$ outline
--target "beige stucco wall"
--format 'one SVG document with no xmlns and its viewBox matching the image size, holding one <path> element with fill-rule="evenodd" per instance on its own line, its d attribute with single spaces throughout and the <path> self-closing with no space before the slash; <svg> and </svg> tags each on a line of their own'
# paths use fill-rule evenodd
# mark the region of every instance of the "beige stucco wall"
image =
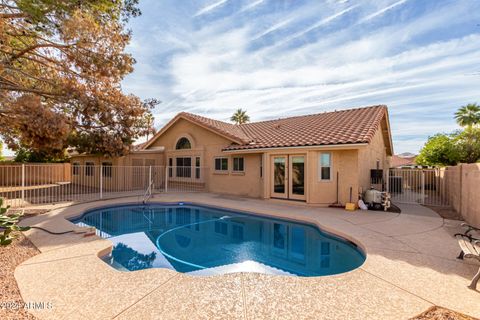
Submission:
<svg viewBox="0 0 480 320">
<path fill-rule="evenodd" d="M 78 163 L 81 167 L 78 174 L 74 175 L 72 171 L 72 182 L 79 185 L 95 189 L 99 189 L 100 181 L 99 177 L 100 173 L 99 166 L 104 162 L 112 162 L 112 177 L 103 177 L 102 182 L 103 191 L 125 191 L 139 189 L 145 189 L 148 182 L 149 166 L 154 166 L 153 172 L 158 174 L 159 177 L 163 173 L 164 157 L 162 152 L 150 153 L 138 153 L 134 152 L 122 157 L 108 157 L 89 155 L 72 156 L 71 160 L 71 164 Z M 94 170 L 93 176 L 89 176 L 85 175 L 85 166 L 87 162 L 91 162 L 96 166 Z M 160 185 L 162 181 L 159 180 L 156 184 Z"/>
<path fill-rule="evenodd" d="M 107 157 L 90 155 L 86 155 L 72 156 L 69 163 L 79 163 L 80 165 L 84 165 L 88 162 L 92 162 L 96 165 L 99 165 L 103 162 L 110 162 L 116 166 L 151 166 L 161 166 L 165 165 L 163 152 L 149 153 L 140 153 L 134 152 L 122 157 Z"/>
<path fill-rule="evenodd" d="M 222 148 L 231 144 L 230 140 L 183 119 L 179 119 L 176 123 L 165 131 L 150 147 L 165 147 L 165 163 L 168 163 L 168 158 L 174 158 L 177 156 L 185 156 L 200 157 L 202 170 L 206 176 L 202 181 L 206 186 L 207 190 L 211 192 L 254 197 L 261 197 L 263 185 L 260 175 L 260 154 L 251 154 L 241 155 L 244 159 L 244 173 L 233 173 L 233 156 L 223 153 Z M 214 167 L 214 161 L 215 157 L 227 157 L 229 162 L 228 168 L 228 172 L 215 172 Z M 176 143 L 181 137 L 185 137 L 189 139 L 192 145 L 192 149 L 186 150 L 175 150 Z M 175 159 L 172 164 L 175 165 Z"/>
<path fill-rule="evenodd" d="M 310 203 L 328 205 L 337 202 L 337 184 L 338 186 L 338 201 L 343 204 L 350 201 L 350 186 L 352 189 L 352 200 L 356 201 L 358 185 L 358 151 L 356 150 L 327 150 L 308 151 L 307 164 L 307 202 Z M 321 154 L 326 152 L 330 153 L 332 158 L 331 180 L 326 181 L 320 179 L 320 173 L 319 158 Z M 337 179 L 338 172 L 338 181 Z"/>
<path fill-rule="evenodd" d="M 306 160 L 305 173 L 305 201 L 308 203 L 322 205 L 329 205 L 337 202 L 337 182 L 338 184 L 338 199 L 340 203 L 344 204 L 350 200 L 350 186 L 352 189 L 352 201 L 357 201 L 358 189 L 358 153 L 357 149 L 339 149 L 317 148 L 314 147 L 310 148 L 303 148 L 299 150 L 289 149 L 279 149 L 265 153 L 265 161 L 264 172 L 265 177 L 264 198 L 270 198 L 270 191 L 272 188 L 272 158 L 277 155 L 304 155 Z M 319 158 L 322 153 L 330 153 L 332 158 L 331 180 L 327 181 L 320 180 L 319 175 Z M 337 179 L 337 171 L 338 173 L 338 182 Z"/>
<path fill-rule="evenodd" d="M 370 172 L 371 169 L 377 169 L 377 159 L 379 162 L 379 169 L 382 169 L 384 172 L 384 177 L 386 177 L 386 171 L 389 167 L 389 158 L 387 155 L 385 144 L 384 137 L 381 130 L 377 130 L 373 138 L 371 143 L 367 146 L 359 149 L 358 154 L 358 161 L 359 185 L 360 191 L 364 192 L 366 190 L 370 189 L 371 185 Z M 381 189 L 383 187 L 380 185 L 373 186 L 377 189 Z"/>
<path fill-rule="evenodd" d="M 226 193 L 254 197 L 258 198 L 262 196 L 263 189 L 262 178 L 260 175 L 260 164 L 261 154 L 246 154 L 241 155 L 244 159 L 245 173 L 236 173 L 232 172 L 233 162 L 233 155 L 229 156 L 229 172 L 227 175 L 220 173 L 215 173 L 213 169 L 213 159 L 210 161 L 212 162 L 211 167 L 213 172 L 210 179 L 209 189 L 211 192 Z"/>
<path fill-rule="evenodd" d="M 352 188 L 352 201 L 357 202 L 358 186 L 358 150 L 322 150 L 320 151 L 310 151 L 308 154 L 309 166 L 308 177 L 307 202 L 317 204 L 331 204 L 337 202 L 337 183 L 338 185 L 338 199 L 340 203 L 344 204 L 350 201 L 350 188 Z M 331 181 L 323 181 L 319 179 L 320 169 L 319 160 L 320 154 L 329 151 L 332 155 L 332 160 Z M 338 172 L 338 181 L 337 179 Z"/>
</svg>

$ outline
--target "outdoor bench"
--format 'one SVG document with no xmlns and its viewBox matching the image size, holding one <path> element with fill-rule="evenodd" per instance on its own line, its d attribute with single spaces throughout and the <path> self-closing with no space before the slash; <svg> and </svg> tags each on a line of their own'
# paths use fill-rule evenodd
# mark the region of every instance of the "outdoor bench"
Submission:
<svg viewBox="0 0 480 320">
<path fill-rule="evenodd" d="M 479 231 L 479 229 L 473 227 L 465 224 L 461 225 L 467 227 L 467 231 L 462 234 L 455 234 L 455 236 L 458 241 L 459 245 L 462 250 L 457 258 L 463 260 L 464 258 L 475 259 L 480 262 L 480 239 L 473 237 L 471 234 L 472 231 Z M 471 282 L 468 287 L 471 289 L 475 290 L 478 282 L 480 279 L 480 266 L 479 269 L 473 278 Z"/>
</svg>

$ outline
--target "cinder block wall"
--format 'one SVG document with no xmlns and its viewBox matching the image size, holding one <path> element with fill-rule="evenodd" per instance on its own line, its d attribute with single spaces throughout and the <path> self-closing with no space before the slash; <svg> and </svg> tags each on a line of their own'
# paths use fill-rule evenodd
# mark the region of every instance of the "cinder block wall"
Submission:
<svg viewBox="0 0 480 320">
<path fill-rule="evenodd" d="M 445 177 L 447 186 L 448 199 L 454 210 L 461 214 L 464 219 L 470 224 L 477 227 L 480 227 L 480 163 L 474 164 L 462 164 L 445 168 Z"/>
</svg>

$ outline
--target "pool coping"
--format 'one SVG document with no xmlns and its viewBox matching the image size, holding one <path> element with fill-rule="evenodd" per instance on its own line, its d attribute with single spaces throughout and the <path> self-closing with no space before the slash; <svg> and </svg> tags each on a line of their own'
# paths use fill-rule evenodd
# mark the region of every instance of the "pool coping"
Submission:
<svg viewBox="0 0 480 320">
<path fill-rule="evenodd" d="M 450 301 L 440 303 L 414 288 L 405 287 L 377 270 L 375 265 L 382 260 L 382 250 L 388 250 L 389 255 L 398 251 L 398 256 L 408 255 L 408 259 L 422 253 L 392 242 L 385 248 L 380 248 L 375 241 L 375 236 L 384 237 L 380 241 L 388 242 L 390 238 L 367 228 L 376 225 L 386 225 L 397 222 L 401 215 L 393 214 L 378 217 L 368 213 L 358 213 L 365 216 L 366 221 L 354 223 L 339 217 L 347 214 L 348 219 L 358 219 L 338 209 L 311 207 L 249 199 L 241 203 L 227 199 L 218 199 L 212 194 L 182 195 L 173 194 L 153 198 L 151 202 L 167 203 L 190 202 L 231 210 L 245 211 L 254 215 L 286 219 L 314 225 L 325 231 L 345 238 L 355 243 L 365 252 L 366 258 L 363 265 L 356 269 L 340 274 L 318 277 L 286 277 L 303 279 L 297 281 L 278 275 L 247 275 L 243 273 L 224 275 L 202 276 L 191 276 L 164 269 L 152 269 L 130 272 L 118 271 L 105 264 L 99 257 L 106 254 L 112 247 L 112 242 L 96 237 L 86 238 L 76 235 L 62 235 L 62 243 L 58 243 L 58 236 L 49 235 L 34 229 L 29 230 L 25 234 L 43 253 L 22 263 L 14 273 L 25 301 L 34 301 L 40 297 L 49 297 L 55 300 L 58 295 L 58 283 L 49 285 L 57 276 L 62 278 L 62 269 L 41 270 L 40 265 L 60 265 L 77 271 L 72 273 L 72 287 L 86 282 L 81 263 L 87 264 L 94 269 L 98 269 L 98 277 L 103 277 L 102 283 L 116 282 L 120 284 L 124 277 L 133 282 L 152 277 L 157 281 L 164 280 L 159 287 L 156 283 L 138 293 L 138 297 L 122 297 L 121 306 L 98 306 L 98 314 L 107 317 L 125 317 L 140 308 L 141 303 L 157 292 L 161 286 L 168 284 L 174 292 L 176 283 L 191 283 L 192 287 L 200 283 L 239 282 L 242 289 L 243 319 L 247 316 L 262 317 L 260 313 L 254 312 L 247 300 L 249 296 L 267 289 L 263 288 L 249 291 L 245 289 L 255 278 L 255 284 L 263 283 L 280 283 L 278 293 L 283 292 L 285 282 L 294 285 L 298 282 L 321 287 L 326 284 L 337 283 L 339 287 L 344 280 L 359 281 L 368 288 L 368 283 L 382 288 L 382 296 L 389 292 L 399 298 L 394 302 L 409 301 L 410 306 L 407 310 L 397 307 L 393 311 L 381 303 L 368 309 L 376 309 L 376 314 L 384 318 L 412 317 L 433 304 L 439 304 L 467 314 L 480 315 L 480 307 L 471 309 L 471 300 L 480 299 L 479 293 L 463 289 L 462 275 L 451 279 L 452 285 L 462 292 L 464 305 Z M 85 203 L 54 210 L 46 214 L 26 219 L 24 223 L 31 223 L 58 231 L 65 231 L 75 225 L 68 220 L 94 208 L 118 204 L 136 203 L 135 197 Z M 85 315 L 86 311 L 81 309 L 82 297 L 70 296 L 66 293 L 67 297 L 56 301 L 59 310 L 36 310 L 32 313 L 39 317 L 51 318 L 52 312 L 60 318 L 78 314 Z M 420 215 L 410 219 L 403 218 L 407 224 L 416 219 L 423 223 L 429 224 L 424 232 L 433 232 L 444 225 L 444 221 L 435 214 L 426 211 Z M 448 260 L 448 267 L 461 265 L 466 275 L 475 266 Z M 164 310 L 163 314 L 167 319 L 172 310 Z M 346 288 L 352 290 L 351 299 L 356 297 L 355 288 Z M 255 209 L 244 210 L 245 205 L 249 206 L 254 205 Z M 312 310 L 303 310 L 304 314 L 309 315 Z M 292 310 L 298 307 L 298 303 L 290 306 Z M 198 299 L 208 299 L 199 293 Z M 96 296 L 89 291 L 86 296 Z M 301 291 L 298 299 L 303 299 Z M 213 307 L 208 303 L 206 309 Z M 398 264 L 394 269 L 403 267 Z M 278 291 L 273 291 L 272 295 L 276 295 Z M 269 308 L 267 312 L 276 312 Z M 337 310 L 341 319 L 341 310 Z M 32 280 L 31 274 L 37 275 Z M 126 276 L 117 273 L 130 274 Z M 78 263 L 78 270 L 74 268 Z M 296 315 L 301 317 L 297 310 Z"/>
</svg>

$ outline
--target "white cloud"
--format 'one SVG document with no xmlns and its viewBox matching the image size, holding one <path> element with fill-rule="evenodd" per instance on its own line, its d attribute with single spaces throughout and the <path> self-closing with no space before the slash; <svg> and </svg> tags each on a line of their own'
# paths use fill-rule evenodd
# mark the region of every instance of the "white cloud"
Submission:
<svg viewBox="0 0 480 320">
<path fill-rule="evenodd" d="M 254 1 L 247 5 L 242 8 L 241 11 L 242 12 L 250 10 L 260 5 L 266 1 L 264 0 L 256 0 L 258 1 Z"/>
<path fill-rule="evenodd" d="M 314 30 L 326 25 L 335 20 L 339 18 L 349 12 L 358 7 L 358 5 L 354 5 L 347 8 L 324 18 L 310 26 L 288 37 L 283 41 L 278 44 L 283 44 L 293 40 L 306 34 Z"/>
<path fill-rule="evenodd" d="M 288 25 L 289 24 L 293 21 L 294 21 L 294 18 L 288 18 L 273 25 L 252 38 L 251 41 L 256 40 L 269 34 Z"/>
<path fill-rule="evenodd" d="M 373 13 L 360 20 L 359 23 L 362 23 L 372 19 L 378 17 L 382 15 L 386 12 L 406 3 L 409 0 L 401 0 L 392 4 Z"/>
<path fill-rule="evenodd" d="M 244 15 L 229 16 L 197 25 L 184 24 L 181 16 L 172 21 L 169 31 L 155 33 L 151 44 L 135 43 L 134 49 L 146 57 L 146 61 L 139 60 L 136 71 L 125 84 L 131 91 L 147 96 L 157 96 L 165 101 L 157 110 L 156 123 L 162 124 L 179 111 L 197 112 L 211 117 L 226 120 L 236 107 L 246 108 L 254 120 L 373 104 L 389 104 L 390 111 L 396 151 L 415 151 L 426 137 L 440 130 L 454 130 L 456 126 L 452 118 L 453 110 L 464 103 L 478 101 L 479 76 L 472 75 L 478 68 L 480 56 L 480 34 L 471 32 L 457 32 L 446 36 L 451 28 L 465 22 L 458 19 L 473 11 L 469 5 L 444 4 L 416 15 L 406 10 L 410 16 L 401 23 L 389 21 L 374 29 L 368 24 L 358 24 L 363 19 L 384 19 L 387 11 L 403 6 L 411 8 L 413 2 L 401 1 L 385 6 L 357 4 L 350 6 L 334 1 L 316 3 L 269 12 L 256 17 L 254 10 Z M 193 12 L 204 14 L 230 3 L 220 1 Z M 160 59 L 167 50 L 177 50 L 154 69 L 151 62 L 157 63 L 156 50 Z M 240 6 L 240 11 L 266 5 L 263 0 Z M 294 41 L 308 34 L 308 42 Z M 184 10 L 185 19 L 191 18 L 190 11 Z M 317 22 L 311 22 L 314 16 L 319 17 Z"/>
<path fill-rule="evenodd" d="M 208 13 L 224 5 L 228 0 L 221 0 L 204 7 L 197 11 L 194 15 L 194 17 L 197 17 Z"/>
</svg>

